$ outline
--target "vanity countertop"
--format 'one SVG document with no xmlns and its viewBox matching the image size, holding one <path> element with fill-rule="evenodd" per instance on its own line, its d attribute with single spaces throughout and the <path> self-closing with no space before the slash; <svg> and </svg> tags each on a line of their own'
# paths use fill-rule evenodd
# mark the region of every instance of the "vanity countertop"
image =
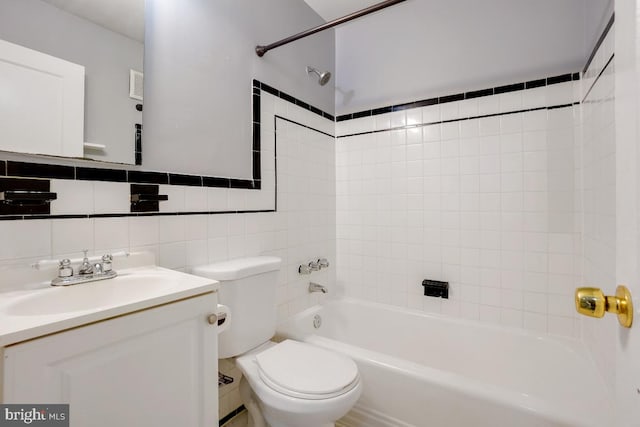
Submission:
<svg viewBox="0 0 640 427">
<path fill-rule="evenodd" d="M 117 278 L 63 287 L 51 287 L 51 271 L 34 273 L 25 281 L 25 275 L 13 270 L 0 271 L 0 348 L 46 335 L 192 297 L 218 291 L 218 282 L 212 280 L 156 266 L 151 261 L 153 257 L 143 255 L 135 257 L 135 261 L 120 262 L 120 267 L 114 260 L 114 269 L 119 273 Z M 22 279 L 24 283 L 16 283 L 16 278 Z"/>
</svg>

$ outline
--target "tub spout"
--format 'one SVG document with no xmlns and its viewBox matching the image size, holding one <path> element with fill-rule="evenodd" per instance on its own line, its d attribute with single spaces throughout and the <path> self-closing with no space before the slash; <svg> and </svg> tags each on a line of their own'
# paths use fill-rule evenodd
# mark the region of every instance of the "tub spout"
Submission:
<svg viewBox="0 0 640 427">
<path fill-rule="evenodd" d="M 327 289 L 325 286 L 312 282 L 309 283 L 309 288 L 308 288 L 310 293 L 319 292 L 321 292 L 325 294 L 329 291 Z"/>
</svg>

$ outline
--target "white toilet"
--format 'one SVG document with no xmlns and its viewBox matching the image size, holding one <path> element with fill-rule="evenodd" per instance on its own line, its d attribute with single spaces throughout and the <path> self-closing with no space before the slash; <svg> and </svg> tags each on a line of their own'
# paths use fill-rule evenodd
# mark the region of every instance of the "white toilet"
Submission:
<svg viewBox="0 0 640 427">
<path fill-rule="evenodd" d="M 219 334 L 219 358 L 237 357 L 235 362 L 244 375 L 240 385 L 242 398 L 250 416 L 250 426 L 259 427 L 330 427 L 350 410 L 361 395 L 362 387 L 356 364 L 347 357 L 310 344 L 289 340 L 278 343 L 270 341 L 276 331 L 276 293 L 277 277 L 281 259 L 274 257 L 252 257 L 211 264 L 194 268 L 194 274 L 220 281 L 219 302 L 229 308 L 229 325 Z"/>
</svg>

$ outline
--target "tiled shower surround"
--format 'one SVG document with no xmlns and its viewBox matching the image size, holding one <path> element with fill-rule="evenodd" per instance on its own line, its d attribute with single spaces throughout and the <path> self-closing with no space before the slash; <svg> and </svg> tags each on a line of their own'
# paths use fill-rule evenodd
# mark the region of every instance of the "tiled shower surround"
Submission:
<svg viewBox="0 0 640 427">
<path fill-rule="evenodd" d="M 129 183 L 54 179 L 50 182 L 59 199 L 51 206 L 54 219 L 0 221 L 0 233 L 8 244 L 0 245 L 0 268 L 28 264 L 38 259 L 79 257 L 84 248 L 97 255 L 107 252 L 146 250 L 156 254 L 159 265 L 188 272 L 195 265 L 252 255 L 276 255 L 283 259 L 278 288 L 278 314 L 281 321 L 327 297 L 306 292 L 309 279 L 327 286 L 331 296 L 344 295 L 430 312 L 557 335 L 580 337 L 586 342 L 608 343 L 613 337 L 602 323 L 577 318 L 572 297 L 575 287 L 615 283 L 615 210 L 614 195 L 615 145 L 613 99 L 613 30 L 609 31 L 581 80 L 573 75 L 535 81 L 352 114 L 335 122 L 305 103 L 299 104 L 271 88 L 261 91 L 261 190 L 252 190 L 160 185 L 160 194 L 169 194 L 169 201 L 161 203 L 161 215 L 129 217 Z M 241 376 L 228 360 L 219 366 L 237 381 L 220 389 L 220 418 L 234 411 L 241 405 L 237 386 Z M 449 300 L 425 297 L 421 285 L 423 278 L 450 282 Z M 306 277 L 297 273 L 298 265 L 320 257 L 328 258 L 333 267 Z M 590 350 L 603 373 L 614 361 L 614 354 L 597 346 Z M 77 213 L 105 217 L 63 218 Z M 274 212 L 219 213 L 251 210 Z"/>
<path fill-rule="evenodd" d="M 580 135 L 577 119 L 580 81 L 559 82 L 552 78 L 537 87 L 449 102 L 450 98 L 441 98 L 442 103 L 337 122 L 336 167 L 338 286 L 349 296 L 458 317 L 567 336 L 579 336 L 580 328 L 573 302 L 574 288 L 581 284 L 579 228 L 575 216 L 576 165 L 575 154 Z M 422 281 L 426 278 L 451 282 L 449 300 L 423 296 Z"/>
<path fill-rule="evenodd" d="M 583 189 L 584 286 L 590 286 L 608 288 L 616 283 L 616 144 L 615 111 L 614 28 L 612 27 L 597 51 L 592 62 L 586 71 L 583 85 L 582 120 L 584 133 L 582 150 L 583 166 Z M 593 318 L 583 317 L 583 340 L 590 349 L 601 372 L 608 372 L 611 366 L 616 366 L 616 334 L 612 332 L 615 324 L 600 322 Z M 603 375 L 611 390 L 615 390 L 615 378 L 609 375 Z"/>
</svg>

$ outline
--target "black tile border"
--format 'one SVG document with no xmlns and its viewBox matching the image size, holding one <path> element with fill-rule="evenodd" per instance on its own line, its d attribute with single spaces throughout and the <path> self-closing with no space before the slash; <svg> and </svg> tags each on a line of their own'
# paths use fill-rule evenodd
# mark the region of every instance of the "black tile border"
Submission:
<svg viewBox="0 0 640 427">
<path fill-rule="evenodd" d="M 241 413 L 245 410 L 245 406 L 241 404 L 241 406 L 232 411 L 221 419 L 219 421 L 219 427 L 223 426 L 224 424 L 228 422 L 233 418 Z"/>
<path fill-rule="evenodd" d="M 123 169 L 117 169 L 81 166 L 71 166 L 47 163 L 39 163 L 5 160 L 0 160 L 0 176 L 76 180 L 173 185 L 205 187 L 229 188 L 255 190 L 261 189 L 261 105 L 261 90 L 269 93 L 333 122 L 334 116 L 324 111 L 273 87 L 254 79 L 252 83 L 252 120 L 253 124 L 251 153 L 252 163 L 252 179 L 239 179 L 235 178 L 148 171 Z M 136 131 L 141 131 L 143 126 L 136 124 Z"/>
<path fill-rule="evenodd" d="M 177 174 L 169 173 L 169 185 L 192 186 L 198 187 L 203 186 L 203 177 L 199 176 L 189 175 Z"/>
<path fill-rule="evenodd" d="M 157 184 L 238 189 L 261 189 L 261 179 L 248 180 L 220 177 L 191 175 L 143 171 L 131 171 L 125 170 L 64 166 L 65 174 L 70 170 L 75 171 L 75 179 L 80 180 L 107 181 L 126 183 L 136 183 Z M 260 213 L 270 213 L 277 212 L 277 127 L 278 119 L 283 120 L 322 134 L 331 138 L 336 138 L 333 135 L 279 115 L 274 114 L 274 174 L 275 178 L 274 199 L 274 209 L 209 211 L 155 212 L 135 212 L 87 214 L 43 215 L 20 215 L 0 216 L 0 221 L 15 220 L 70 219 L 84 219 L 130 217 L 167 216 L 214 215 Z M 33 174 L 38 174 L 37 178 L 51 178 L 49 166 L 58 166 L 45 164 L 16 162 L 0 160 L 0 175 L 5 164 L 12 164 L 15 170 L 22 170 L 21 168 L 33 168 Z M 260 160 L 261 154 L 259 149 L 252 152 L 254 161 Z M 254 116 L 255 124 L 259 124 L 261 119 L 258 111 Z M 254 140 L 254 148 L 259 148 L 261 144 L 260 138 Z M 261 166 L 256 169 L 254 165 L 253 174 L 261 173 Z M 59 174 L 60 170 L 53 168 L 54 173 Z M 259 92 L 254 91 L 253 96 L 259 96 Z M 254 126 L 254 131 L 261 128 Z"/>
<path fill-rule="evenodd" d="M 273 116 L 277 119 L 280 119 L 288 122 L 305 128 L 319 133 L 332 138 L 335 138 L 335 136 L 315 128 L 303 124 L 276 114 L 276 115 Z"/>
<path fill-rule="evenodd" d="M 169 184 L 169 174 L 160 172 L 134 171 L 128 171 L 128 182 L 138 183 L 159 184 Z"/>
<path fill-rule="evenodd" d="M 583 70 L 583 74 L 586 74 L 594 58 L 601 46 L 604 40 L 612 28 L 615 21 L 615 13 L 613 13 L 608 22 L 606 26 L 595 45 L 589 57 Z M 615 52 L 611 54 L 611 55 L 604 67 L 600 70 L 598 74 L 589 88 L 586 92 L 581 102 L 586 102 L 593 88 L 611 64 L 615 56 Z"/>
<path fill-rule="evenodd" d="M 612 27 L 615 21 L 615 11 L 610 18 L 605 28 L 600 36 L 591 52 L 591 53 L 583 69 L 583 75 L 587 72 L 589 67 L 602 43 L 608 34 Z"/>
<path fill-rule="evenodd" d="M 33 163 L 14 161 L 7 161 L 6 169 L 6 175 L 13 177 L 45 178 L 56 179 L 63 179 L 74 180 L 76 177 L 76 167 L 55 164 Z"/>
<path fill-rule="evenodd" d="M 258 88 L 272 95 L 280 98 L 294 104 L 319 116 L 332 121 L 336 121 L 334 116 L 295 97 L 283 91 L 281 91 L 267 84 L 254 79 L 253 82 L 253 87 Z"/>
<path fill-rule="evenodd" d="M 593 88 L 598 82 L 602 76 L 611 64 L 612 63 L 615 56 L 615 53 L 611 55 L 611 56 L 605 65 L 594 80 L 593 82 L 587 91 L 582 101 L 584 103 L 585 103 L 591 92 Z"/>
<path fill-rule="evenodd" d="M 433 125 L 456 122 L 477 119 L 487 118 L 522 113 L 544 110 L 551 110 L 572 107 L 580 104 L 580 102 L 574 102 L 572 103 L 526 109 L 517 110 L 506 112 L 464 117 L 454 119 L 437 121 L 418 124 L 401 126 L 363 132 L 338 136 L 335 138 L 337 139 L 370 134 L 400 130 L 424 127 Z"/>
<path fill-rule="evenodd" d="M 127 182 L 127 170 L 111 169 L 104 169 L 81 167 L 76 167 L 76 179 L 79 180 L 102 181 L 119 182 Z"/>
<path fill-rule="evenodd" d="M 133 217 L 164 216 L 182 216 L 205 215 L 245 214 L 254 213 L 271 213 L 276 212 L 276 209 L 264 209 L 262 210 L 236 210 L 214 211 L 195 211 L 173 212 L 165 212 L 117 213 L 95 214 L 77 214 L 45 215 L 22 215 L 0 216 L 0 221 L 19 220 L 42 220 L 65 219 L 91 219 L 110 218 Z"/>
<path fill-rule="evenodd" d="M 501 94 L 516 91 L 520 91 L 545 86 L 567 82 L 580 80 L 580 73 L 570 73 L 524 82 L 517 83 L 490 88 L 426 99 L 400 104 L 365 110 L 343 115 L 337 116 L 335 121 L 338 122 L 372 116 L 398 111 L 432 105 L 442 104 L 470 99 Z"/>
</svg>

